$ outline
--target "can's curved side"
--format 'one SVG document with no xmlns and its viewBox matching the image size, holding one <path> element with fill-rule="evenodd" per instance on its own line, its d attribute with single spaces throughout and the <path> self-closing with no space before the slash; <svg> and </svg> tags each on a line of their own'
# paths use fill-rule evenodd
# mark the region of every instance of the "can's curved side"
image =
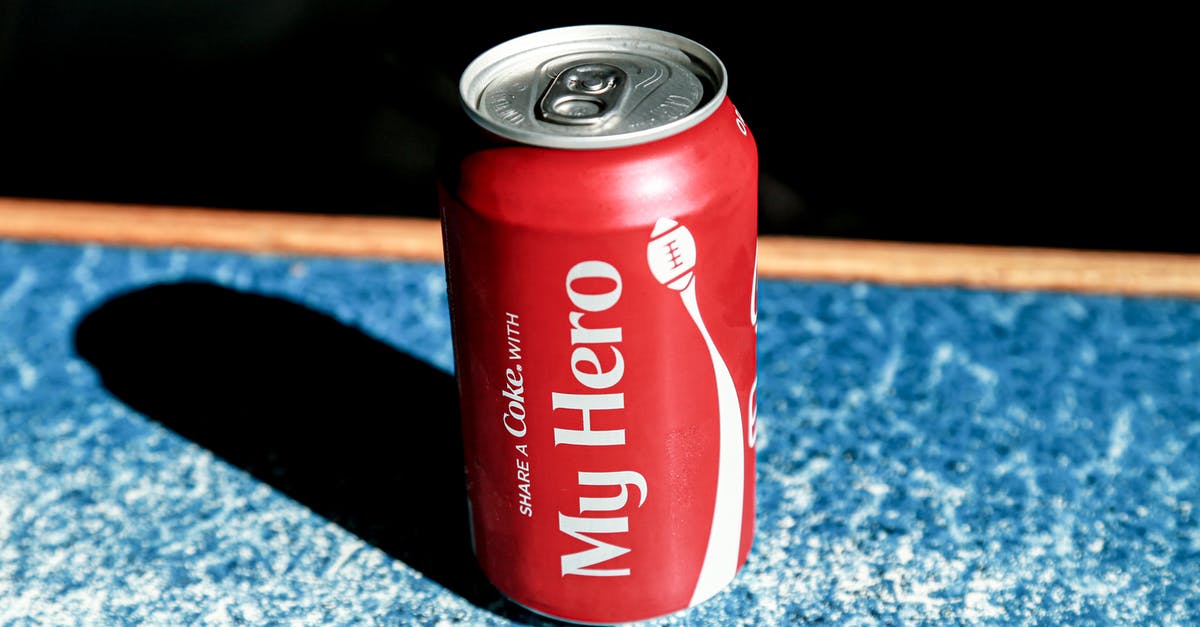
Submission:
<svg viewBox="0 0 1200 627">
<path fill-rule="evenodd" d="M 466 154 L 441 191 L 456 366 L 462 409 L 466 470 L 476 556 L 491 582 L 517 603 L 549 616 L 578 622 L 607 623 L 641 620 L 685 609 L 724 589 L 746 559 L 754 534 L 754 427 L 757 199 L 757 156 L 752 135 L 730 101 L 725 98 L 711 115 L 686 131 L 649 143 L 601 150 L 565 150 L 497 142 Z"/>
</svg>

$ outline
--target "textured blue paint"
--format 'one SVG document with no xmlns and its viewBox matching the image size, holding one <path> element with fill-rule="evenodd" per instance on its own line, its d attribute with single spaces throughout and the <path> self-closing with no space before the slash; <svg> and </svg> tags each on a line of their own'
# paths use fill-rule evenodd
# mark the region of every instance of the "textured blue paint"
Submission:
<svg viewBox="0 0 1200 627">
<path fill-rule="evenodd" d="M 727 591 L 699 608 L 662 620 L 669 624 L 907 623 L 1186 624 L 1200 623 L 1200 394 L 1200 304 L 1193 301 L 764 281 L 760 288 L 759 485 L 758 539 L 747 567 Z M 81 317 L 117 294 L 155 284 L 200 280 L 301 303 L 447 371 L 452 367 L 442 270 L 430 265 L 0 242 L 0 624 L 227 623 L 433 623 L 506 624 L 522 614 L 478 607 L 123 404 L 102 387 L 91 367 L 74 353 L 71 336 Z"/>
</svg>

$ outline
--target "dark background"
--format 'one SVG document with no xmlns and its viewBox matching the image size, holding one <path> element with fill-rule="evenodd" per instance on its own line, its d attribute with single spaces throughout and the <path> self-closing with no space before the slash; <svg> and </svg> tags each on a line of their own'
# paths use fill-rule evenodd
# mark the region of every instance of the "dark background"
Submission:
<svg viewBox="0 0 1200 627">
<path fill-rule="evenodd" d="M 1195 102 L 1186 98 L 1196 73 L 1180 16 L 1034 9 L 877 10 L 864 8 L 761 10 L 745 3 L 660 9 L 613 3 L 566 10 L 529 3 L 487 11 L 456 3 L 405 4 L 381 1 L 302 1 L 0 0 L 0 195 L 337 213 L 436 215 L 432 178 L 438 148 L 449 131 L 464 122 L 457 102 L 456 77 L 476 54 L 508 38 L 543 28 L 582 23 L 630 23 L 679 32 L 712 48 L 728 66 L 731 95 L 756 135 L 761 156 L 761 232 L 820 236 L 1195 252 L 1200 249 L 1186 226 L 1196 195 L 1180 182 L 1195 145 L 1189 137 Z"/>
</svg>

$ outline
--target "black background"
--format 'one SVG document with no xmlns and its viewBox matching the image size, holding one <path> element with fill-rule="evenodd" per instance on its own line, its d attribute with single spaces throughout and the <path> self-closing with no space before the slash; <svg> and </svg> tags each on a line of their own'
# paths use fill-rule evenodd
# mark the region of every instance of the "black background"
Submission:
<svg viewBox="0 0 1200 627">
<path fill-rule="evenodd" d="M 463 122 L 456 96 L 457 76 L 474 55 L 508 38 L 543 28 L 582 23 L 629 23 L 675 31 L 707 45 L 727 63 L 731 96 L 754 131 L 761 154 L 761 232 L 820 236 L 1195 252 L 1199 249 L 1186 225 L 1196 200 L 1182 180 L 1194 148 L 1189 129 L 1195 102 L 1186 95 L 1196 75 L 1181 16 L 1041 8 L 877 9 L 866 8 L 761 10 L 747 3 L 653 9 L 625 3 L 562 9 L 547 5 L 509 3 L 490 11 L 455 3 L 400 4 L 374 0 L 283 2 L 105 0 L 0 0 L 0 195 L 337 213 L 436 215 L 432 181 L 435 158 L 446 132 Z"/>
</svg>

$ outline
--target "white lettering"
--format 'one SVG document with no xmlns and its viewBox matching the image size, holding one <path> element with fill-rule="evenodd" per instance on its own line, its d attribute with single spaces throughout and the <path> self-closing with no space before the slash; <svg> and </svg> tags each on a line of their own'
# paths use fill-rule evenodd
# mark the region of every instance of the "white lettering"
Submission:
<svg viewBox="0 0 1200 627">
<path fill-rule="evenodd" d="M 507 431 L 515 437 L 522 437 L 528 432 L 525 420 L 526 414 L 523 397 L 524 390 L 523 385 L 523 375 L 510 368 L 506 372 L 507 388 L 502 392 L 502 396 L 510 400 L 507 406 L 507 411 L 503 415 L 503 424 Z"/>
<path fill-rule="evenodd" d="M 614 386 L 621 380 L 624 369 L 624 362 L 620 351 L 615 347 L 610 347 L 614 355 L 615 363 L 610 370 L 604 371 L 595 352 L 591 348 L 580 347 L 573 350 L 571 367 L 577 381 L 586 386 L 593 389 L 606 389 Z M 579 367 L 580 363 L 590 364 L 595 372 L 584 372 Z"/>
<path fill-rule="evenodd" d="M 577 307 L 586 311 L 595 312 L 606 310 L 615 304 L 619 299 L 622 289 L 621 278 L 616 269 L 610 264 L 600 261 L 585 261 L 577 264 L 568 271 L 566 282 L 566 289 L 572 303 Z M 615 285 L 609 292 L 598 294 L 583 294 L 575 291 L 572 287 L 573 282 L 586 278 L 605 279 L 611 280 Z"/>
<path fill-rule="evenodd" d="M 595 548 L 561 556 L 561 576 L 572 575 L 595 576 L 629 576 L 630 568 L 606 569 L 595 569 L 590 567 L 628 553 L 630 549 L 609 544 L 584 534 L 595 534 L 628 533 L 628 517 L 602 518 L 588 518 L 568 516 L 559 512 L 559 527 L 561 531 L 580 541 L 590 544 Z"/>
<path fill-rule="evenodd" d="M 516 475 L 518 483 L 518 509 L 521 514 L 527 517 L 532 517 L 533 512 L 532 507 L 531 480 L 530 463 L 517 458 L 516 463 L 517 470 Z"/>
<path fill-rule="evenodd" d="M 593 430 L 591 426 L 591 411 L 624 409 L 624 393 L 602 394 L 568 394 L 554 392 L 552 396 L 552 410 L 567 409 L 580 411 L 582 415 L 582 429 L 574 429 L 554 428 L 555 445 L 564 444 L 592 446 L 608 446 L 625 444 L 625 429 Z"/>
<path fill-rule="evenodd" d="M 596 324 L 595 329 L 584 326 L 585 312 L 599 315 L 604 322 L 604 313 L 618 303 L 622 290 L 621 276 L 614 266 L 605 262 L 592 260 L 578 263 L 569 270 L 566 277 L 566 291 L 571 303 L 578 311 L 569 312 L 570 340 L 574 347 L 570 359 L 570 367 L 576 383 L 592 390 L 610 390 L 619 384 L 624 374 L 625 362 L 618 345 L 623 339 L 622 327 Z M 599 540 L 591 535 L 625 533 L 629 530 L 628 516 L 596 517 L 571 516 L 559 511 L 559 530 L 593 548 L 561 556 L 561 575 L 605 577 L 630 575 L 630 568 L 595 568 L 601 564 L 628 553 L 631 549 Z M 552 410 L 578 410 L 579 428 L 554 427 L 554 445 L 599 446 L 623 446 L 626 442 L 625 428 L 593 429 L 593 412 L 624 410 L 624 392 L 574 393 L 552 392 Z M 579 496 L 578 513 L 619 511 L 628 505 L 631 485 L 638 490 L 637 508 L 646 503 L 647 481 L 639 472 L 626 470 L 605 472 L 577 471 L 578 485 L 585 488 L 609 488 L 609 490 L 590 490 L 592 496 Z M 612 365 L 606 369 L 597 353 L 605 354 L 603 350 L 578 345 L 607 345 L 613 355 Z M 620 412 L 603 415 L 607 427 L 624 417 Z M 555 413 L 560 425 L 564 418 Z M 598 492 L 608 496 L 593 496 Z"/>
<path fill-rule="evenodd" d="M 619 486 L 620 491 L 619 495 L 611 497 L 579 497 L 579 509 L 581 514 L 590 511 L 617 511 L 623 508 L 628 500 L 628 491 L 627 486 L 632 485 L 638 488 L 640 497 L 638 507 L 642 506 L 645 502 L 647 490 L 646 481 L 640 473 L 633 471 L 595 472 L 582 472 L 578 472 L 578 484 L 582 486 Z"/>
<path fill-rule="evenodd" d="M 582 312 L 571 312 L 568 317 L 572 327 L 571 334 L 571 344 L 580 344 L 618 343 L 622 341 L 622 331 L 620 327 L 610 328 L 587 329 L 582 326 L 582 319 L 584 315 Z"/>
</svg>

